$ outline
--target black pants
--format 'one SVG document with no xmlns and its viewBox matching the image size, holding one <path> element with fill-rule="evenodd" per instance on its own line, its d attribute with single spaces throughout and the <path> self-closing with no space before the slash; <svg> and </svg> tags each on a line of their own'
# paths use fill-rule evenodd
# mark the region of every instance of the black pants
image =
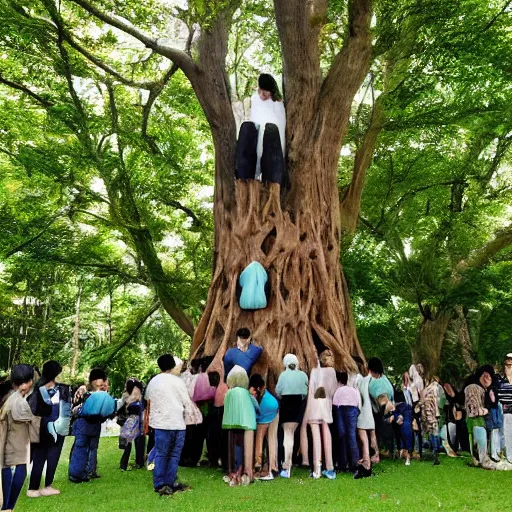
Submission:
<svg viewBox="0 0 512 512">
<path fill-rule="evenodd" d="M 135 450 L 135 462 L 136 466 L 144 466 L 145 446 L 145 435 L 140 435 L 134 440 Z M 120 461 L 120 469 L 127 469 L 131 453 L 132 447 L 132 442 L 127 442 Z"/>
<path fill-rule="evenodd" d="M 228 438 L 227 431 L 222 429 L 222 422 L 224 407 L 212 407 L 211 416 L 209 415 L 207 443 L 208 458 L 213 467 L 217 467 L 219 459 L 222 461 L 222 468 L 226 473 L 228 470 Z"/>
<path fill-rule="evenodd" d="M 45 462 L 47 465 L 45 480 L 45 487 L 51 486 L 53 482 L 65 438 L 59 435 L 58 434 L 56 444 L 36 443 L 31 445 L 31 450 L 33 465 L 30 478 L 29 490 L 38 490 L 40 486 L 42 474 Z"/>
</svg>

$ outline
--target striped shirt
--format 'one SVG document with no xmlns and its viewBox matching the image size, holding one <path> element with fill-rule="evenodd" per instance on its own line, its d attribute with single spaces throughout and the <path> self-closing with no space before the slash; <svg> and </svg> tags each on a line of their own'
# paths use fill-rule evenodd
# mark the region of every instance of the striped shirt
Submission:
<svg viewBox="0 0 512 512">
<path fill-rule="evenodd" d="M 512 413 L 512 383 L 505 377 L 499 377 L 497 389 L 497 396 L 499 401 L 502 405 L 505 413 Z"/>
</svg>

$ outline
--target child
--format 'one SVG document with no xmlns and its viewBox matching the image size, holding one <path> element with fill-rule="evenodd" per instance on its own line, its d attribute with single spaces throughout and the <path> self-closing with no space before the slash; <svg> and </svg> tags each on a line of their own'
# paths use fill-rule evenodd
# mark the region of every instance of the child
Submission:
<svg viewBox="0 0 512 512">
<path fill-rule="evenodd" d="M 256 428 L 256 411 L 259 407 L 255 399 L 248 391 L 249 381 L 246 371 L 242 367 L 235 365 L 227 376 L 227 383 L 229 390 L 225 396 L 222 428 L 228 431 L 228 477 L 226 481 L 232 486 L 241 485 L 248 485 L 252 479 L 254 432 Z"/>
<path fill-rule="evenodd" d="M 143 390 L 143 383 L 135 378 L 131 378 L 126 381 L 125 390 L 121 398 L 119 405 L 119 417 L 123 418 L 122 422 L 118 421 L 121 427 L 119 439 L 119 445 L 124 451 L 120 461 L 120 469 L 124 471 L 128 470 L 128 464 L 130 457 L 133 442 L 135 445 L 135 469 L 140 469 L 144 467 L 145 437 L 143 430 L 143 416 L 144 408 L 142 396 Z"/>
<path fill-rule="evenodd" d="M 27 473 L 27 462 L 29 458 L 30 440 L 37 440 L 39 433 L 40 418 L 33 415 L 29 405 L 25 398 L 32 386 L 34 375 L 33 367 L 23 364 L 13 366 L 11 377 L 13 389 L 0 411 L 0 436 L 2 441 L 0 445 L 0 461 L 2 469 L 3 510 L 13 510 L 23 486 Z M 31 438 L 31 433 L 36 436 Z"/>
<path fill-rule="evenodd" d="M 272 480 L 278 475 L 277 466 L 277 431 L 279 419 L 278 414 L 279 404 L 275 397 L 266 389 L 265 382 L 262 376 L 258 374 L 253 374 L 250 379 L 249 384 L 251 395 L 256 399 L 259 404 L 259 410 L 256 417 L 257 423 L 255 447 L 255 468 L 256 478 L 263 480 Z M 263 444 L 266 435 L 268 446 L 268 474 L 261 477 Z"/>
<path fill-rule="evenodd" d="M 382 409 L 382 413 L 385 420 L 389 423 L 394 423 L 399 433 L 400 439 L 399 438 L 401 449 L 400 456 L 405 458 L 405 465 L 410 467 L 411 455 L 414 447 L 413 426 L 412 427 L 413 413 L 412 406 L 407 402 L 403 391 L 399 390 L 394 393 L 395 403 L 391 402 L 386 394 L 383 394 L 378 397 L 377 402 Z"/>
<path fill-rule="evenodd" d="M 78 402 L 74 409 L 75 420 L 72 429 L 75 440 L 71 451 L 69 469 L 69 480 L 74 483 L 80 483 L 89 481 L 89 466 L 91 459 L 91 455 L 97 447 L 101 429 L 101 423 L 116 412 L 116 401 L 103 390 L 107 378 L 105 372 L 101 369 L 93 369 L 89 376 L 89 384 L 90 390 L 79 397 Z"/>
<path fill-rule="evenodd" d="M 359 458 L 359 450 L 357 444 L 357 424 L 361 403 L 360 394 L 358 390 L 347 385 L 348 381 L 348 374 L 345 372 L 336 372 L 338 387 L 333 397 L 333 419 L 337 436 L 338 454 L 338 471 L 346 471 L 348 461 L 348 468 L 352 473 L 356 470 Z"/>
</svg>

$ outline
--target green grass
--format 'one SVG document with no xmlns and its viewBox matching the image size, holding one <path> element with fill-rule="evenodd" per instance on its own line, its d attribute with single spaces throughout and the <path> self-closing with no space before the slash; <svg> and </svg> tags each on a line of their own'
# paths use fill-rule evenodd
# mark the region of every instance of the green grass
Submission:
<svg viewBox="0 0 512 512">
<path fill-rule="evenodd" d="M 324 479 L 311 481 L 306 470 L 295 469 L 290 480 L 277 480 L 269 482 L 257 482 L 247 487 L 233 488 L 222 482 L 221 473 L 215 470 L 199 468 L 195 469 L 179 468 L 180 480 L 191 485 L 192 490 L 170 497 L 161 497 L 152 491 L 152 473 L 145 470 L 122 472 L 118 469 L 120 454 L 116 438 L 101 439 L 99 453 L 99 472 L 103 478 L 84 484 L 70 484 L 67 479 L 68 456 L 72 438 L 66 441 L 65 448 L 54 485 L 62 491 L 62 495 L 28 500 L 24 490 L 16 508 L 16 512 L 148 512 L 174 509 L 182 511 L 269 511 L 273 510 L 365 512 L 399 510 L 418 512 L 436 510 L 449 511 L 512 510 L 509 497 L 512 486 L 512 473 L 487 471 L 469 467 L 467 458 L 453 459 L 442 457 L 440 466 L 434 467 L 430 461 L 414 462 L 407 468 L 402 462 L 385 461 L 378 465 L 372 478 L 355 481 L 348 475 L 339 475 L 335 482 Z"/>
</svg>

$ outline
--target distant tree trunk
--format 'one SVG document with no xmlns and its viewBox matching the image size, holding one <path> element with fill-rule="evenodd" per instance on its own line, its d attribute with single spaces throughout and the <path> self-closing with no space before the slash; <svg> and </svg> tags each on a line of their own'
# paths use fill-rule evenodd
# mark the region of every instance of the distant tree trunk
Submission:
<svg viewBox="0 0 512 512">
<path fill-rule="evenodd" d="M 81 302 L 82 293 L 83 289 L 81 281 L 78 286 L 77 298 L 75 305 L 75 319 L 74 324 L 72 345 L 73 347 L 73 355 L 71 367 L 71 377 L 74 378 L 76 377 L 76 372 L 80 349 L 79 342 L 80 324 Z"/>
<path fill-rule="evenodd" d="M 424 367 L 426 375 L 430 377 L 438 374 L 440 367 L 441 354 L 445 338 L 449 323 L 453 316 L 452 310 L 444 310 L 442 309 L 437 312 L 424 317 L 420 327 L 417 341 L 412 351 L 413 359 L 413 363 L 421 363 Z"/>
</svg>

